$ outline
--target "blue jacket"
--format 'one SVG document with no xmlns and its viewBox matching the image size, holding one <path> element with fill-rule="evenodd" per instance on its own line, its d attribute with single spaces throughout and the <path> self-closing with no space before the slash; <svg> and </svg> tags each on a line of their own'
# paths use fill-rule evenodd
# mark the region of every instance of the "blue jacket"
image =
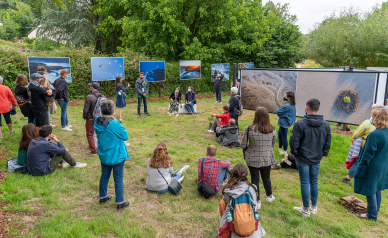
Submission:
<svg viewBox="0 0 388 238">
<path fill-rule="evenodd" d="M 98 117 L 95 121 L 94 128 L 97 135 L 98 143 L 98 152 L 101 163 L 105 165 L 115 165 L 120 163 L 129 158 L 128 152 L 126 147 L 124 141 L 128 140 L 128 133 L 120 121 L 115 120 L 112 118 Z"/>
<path fill-rule="evenodd" d="M 185 95 L 185 102 L 187 103 L 191 101 L 194 102 L 195 100 L 195 92 L 193 91 L 189 92 L 188 90 Z"/>
<path fill-rule="evenodd" d="M 126 94 L 124 92 L 128 90 L 128 87 L 126 87 L 124 88 L 121 84 L 117 84 L 117 87 L 115 89 L 116 98 L 122 97 Z M 118 94 L 120 90 L 124 91 L 120 94 L 122 95 L 118 95 Z M 124 100 L 126 97 L 125 95 Z"/>
<path fill-rule="evenodd" d="M 296 107 L 291 105 L 287 102 L 283 107 L 277 109 L 276 112 L 276 113 L 279 118 L 278 122 L 278 126 L 286 128 L 289 128 L 295 123 L 296 119 Z"/>
</svg>

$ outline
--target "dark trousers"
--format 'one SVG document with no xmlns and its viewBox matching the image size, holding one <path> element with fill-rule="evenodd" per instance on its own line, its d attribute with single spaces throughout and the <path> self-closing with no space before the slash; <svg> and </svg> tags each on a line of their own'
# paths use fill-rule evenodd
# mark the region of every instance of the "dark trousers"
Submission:
<svg viewBox="0 0 388 238">
<path fill-rule="evenodd" d="M 271 184 L 270 177 L 271 166 L 258 168 L 254 167 L 248 166 L 251 176 L 251 180 L 252 184 L 255 184 L 259 192 L 259 188 L 260 174 L 261 172 L 261 176 L 266 193 L 267 197 L 272 195 L 272 188 Z M 257 201 L 261 200 L 260 199 L 260 194 L 258 194 Z"/>
<path fill-rule="evenodd" d="M 36 125 L 37 127 L 41 127 L 45 125 L 50 125 L 49 120 L 49 115 L 48 110 L 34 110 L 35 119 Z"/>
<path fill-rule="evenodd" d="M 2 126 L 1 119 L 1 114 L 2 114 L 4 118 L 7 125 L 9 124 L 13 124 L 12 123 L 11 117 L 9 112 L 7 113 L 0 113 L 0 127 Z"/>
<path fill-rule="evenodd" d="M 52 169 L 50 172 L 50 174 L 54 172 L 58 166 L 58 165 L 62 163 L 63 160 L 70 164 L 71 166 L 75 166 L 76 164 L 76 162 L 71 155 L 67 152 L 63 155 L 57 154 L 52 154 L 50 155 L 51 159 L 50 161 L 50 165 Z"/>
<path fill-rule="evenodd" d="M 32 124 L 36 125 L 35 118 L 34 116 L 29 116 L 28 119 L 28 123 L 34 123 Z"/>
<path fill-rule="evenodd" d="M 280 127 L 279 128 L 278 134 L 279 142 L 279 148 L 282 149 L 283 147 L 283 150 L 287 151 L 288 147 L 288 139 L 287 141 L 288 128 Z"/>
<path fill-rule="evenodd" d="M 221 87 L 220 86 L 216 86 L 215 89 L 216 97 L 216 101 L 221 102 Z"/>
<path fill-rule="evenodd" d="M 94 124 L 94 120 L 91 120 L 87 119 L 86 122 L 85 126 L 86 130 L 86 135 L 90 149 L 91 149 L 91 153 L 96 154 L 98 153 L 95 143 L 94 138 L 94 131 L 95 133 Z"/>
<path fill-rule="evenodd" d="M 146 114 L 148 113 L 147 108 L 147 96 L 140 96 L 142 97 L 138 97 L 138 105 L 137 110 L 139 116 L 140 114 L 141 102 L 143 99 L 144 107 L 144 113 Z"/>
</svg>

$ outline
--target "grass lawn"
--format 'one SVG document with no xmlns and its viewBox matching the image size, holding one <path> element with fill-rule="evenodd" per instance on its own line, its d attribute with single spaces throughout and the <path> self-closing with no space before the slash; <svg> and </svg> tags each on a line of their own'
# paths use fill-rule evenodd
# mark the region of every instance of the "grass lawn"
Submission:
<svg viewBox="0 0 388 238">
<path fill-rule="evenodd" d="M 211 113 L 221 113 L 222 107 L 211 99 L 198 99 L 199 114 L 195 116 L 182 115 L 177 118 L 166 115 L 167 101 L 154 102 L 149 104 L 150 117 L 137 118 L 136 105 L 129 105 L 123 110 L 124 124 L 129 133 L 129 154 L 131 159 L 125 162 L 124 182 L 125 186 L 125 199 L 130 202 L 130 207 L 117 213 L 113 199 L 105 204 L 99 206 L 98 193 L 100 173 L 100 163 L 98 157 L 85 155 L 88 149 L 81 106 L 69 107 L 69 121 L 75 130 L 69 132 L 60 130 L 60 112 L 52 116 L 55 126 L 53 132 L 66 147 L 76 160 L 88 164 L 86 168 L 58 168 L 53 175 L 38 177 L 5 172 L 6 160 L 16 156 L 22 127 L 27 121 L 18 110 L 17 116 L 12 117 L 16 134 L 10 137 L 8 128 L 2 127 L 3 138 L 0 142 L 0 164 L 2 172 L 8 176 L 0 185 L 0 212 L 18 213 L 6 221 L 10 237 L 217 237 L 220 217 L 217 204 L 222 197 L 221 193 L 208 200 L 202 199 L 196 190 L 197 172 L 197 160 L 206 155 L 206 147 L 211 144 L 217 145 L 218 151 L 217 158 L 231 161 L 233 165 L 240 163 L 245 164 L 241 149 L 231 149 L 218 145 L 213 134 L 207 132 Z M 274 170 L 271 176 L 273 190 L 276 200 L 271 203 L 266 203 L 264 188 L 260 185 L 260 192 L 262 199 L 262 207 L 259 213 L 262 225 L 267 233 L 266 237 L 388 237 L 388 193 L 384 191 L 378 222 L 364 221 L 347 212 L 338 202 L 340 197 L 356 196 L 366 201 L 365 197 L 353 193 L 353 182 L 348 186 L 339 181 L 347 174 L 345 162 L 352 138 L 334 133 L 332 137 L 332 148 L 328 157 L 322 160 L 319 178 L 319 187 L 318 214 L 309 218 L 304 217 L 291 207 L 301 205 L 301 198 L 299 178 L 297 170 Z M 183 189 L 177 197 L 168 193 L 161 195 L 148 192 L 144 188 L 147 175 L 146 163 L 157 143 L 162 141 L 166 142 L 176 170 L 188 163 L 191 167 L 184 175 Z M 253 122 L 253 111 L 244 111 L 244 115 L 239 120 L 240 130 Z M 108 193 L 114 196 L 113 176 L 111 178 Z M 275 144 L 275 154 L 278 162 L 282 159 Z M 271 114 L 271 121 L 276 126 L 277 116 Z M 227 102 L 230 96 L 223 96 L 223 102 Z M 357 127 L 351 126 L 352 131 Z"/>
</svg>

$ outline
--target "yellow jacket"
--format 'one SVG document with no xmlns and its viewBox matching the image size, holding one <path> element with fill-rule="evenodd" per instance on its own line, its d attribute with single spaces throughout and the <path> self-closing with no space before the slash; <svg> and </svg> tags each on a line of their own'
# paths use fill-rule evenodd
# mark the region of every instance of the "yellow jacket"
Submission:
<svg viewBox="0 0 388 238">
<path fill-rule="evenodd" d="M 365 143 L 366 140 L 368 135 L 376 129 L 374 125 L 371 124 L 369 119 L 361 123 L 357 129 L 355 131 L 353 135 L 353 139 L 357 139 L 357 138 L 362 136 L 364 138 L 362 143 L 362 147 L 364 147 Z"/>
</svg>

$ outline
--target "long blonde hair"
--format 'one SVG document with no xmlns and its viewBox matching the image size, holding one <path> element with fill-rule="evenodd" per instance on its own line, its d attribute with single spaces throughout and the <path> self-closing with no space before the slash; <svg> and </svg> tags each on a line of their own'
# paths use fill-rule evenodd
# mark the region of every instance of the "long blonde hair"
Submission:
<svg viewBox="0 0 388 238">
<path fill-rule="evenodd" d="M 163 142 L 159 142 L 161 143 L 158 143 L 151 156 L 149 162 L 149 166 L 153 168 L 168 168 L 173 165 L 172 161 L 169 155 L 167 149 L 167 145 Z"/>
</svg>

